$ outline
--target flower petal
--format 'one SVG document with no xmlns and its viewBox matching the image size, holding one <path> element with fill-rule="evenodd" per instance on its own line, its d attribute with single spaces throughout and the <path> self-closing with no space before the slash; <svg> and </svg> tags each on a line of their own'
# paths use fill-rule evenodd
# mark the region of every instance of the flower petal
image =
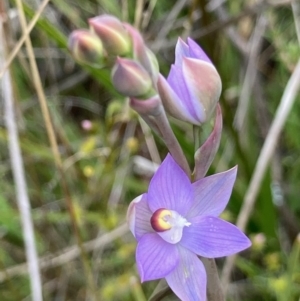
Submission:
<svg viewBox="0 0 300 301">
<path fill-rule="evenodd" d="M 205 114 L 204 109 L 199 99 L 196 99 L 190 92 L 186 81 L 189 80 L 189 77 L 185 77 L 183 73 L 184 68 L 172 65 L 171 70 L 168 76 L 167 80 L 181 101 L 183 106 L 194 119 L 198 121 L 205 118 Z M 183 58 L 183 62 L 187 59 Z"/>
<path fill-rule="evenodd" d="M 251 244 L 250 240 L 235 226 L 218 218 L 211 216 L 207 216 L 205 217 L 196 217 L 190 220 L 191 224 L 189 227 L 185 227 L 183 231 L 183 236 L 180 242 L 180 245 L 201 256 L 209 258 L 214 258 L 226 256 L 234 254 L 248 248 Z"/>
<path fill-rule="evenodd" d="M 154 212 L 159 209 L 164 208 L 169 210 L 173 210 L 183 216 L 187 213 L 192 205 L 194 197 L 193 196 L 193 189 L 189 179 L 182 169 L 178 165 L 169 153 L 160 166 L 150 182 L 149 186 L 148 195 L 148 204 L 151 211 Z"/>
<path fill-rule="evenodd" d="M 188 57 L 194 58 L 205 61 L 212 64 L 211 60 L 209 58 L 199 45 L 193 40 L 190 38 L 187 39 L 187 40 L 189 48 L 190 54 L 190 56 Z"/>
<path fill-rule="evenodd" d="M 197 181 L 192 184 L 194 189 L 195 201 L 188 214 L 186 219 L 190 219 L 191 217 L 209 215 L 214 216 L 218 216 L 222 213 L 226 206 L 229 200 L 236 177 L 237 171 L 237 167 L 230 169 L 230 170 L 207 177 L 204 178 Z"/>
<path fill-rule="evenodd" d="M 206 301 L 206 272 L 202 262 L 198 259 L 196 255 L 189 251 L 183 248 L 179 248 L 180 256 L 180 262 L 174 270 L 170 274 L 166 276 L 166 280 L 173 291 L 181 300 L 188 301 Z"/>
<path fill-rule="evenodd" d="M 155 233 L 150 233 L 142 236 L 138 243 L 136 253 L 136 260 L 138 268 L 139 273 L 141 277 L 141 282 L 163 278 L 171 272 L 177 265 L 179 261 L 179 254 L 177 246 L 166 242 L 158 235 Z"/>
<path fill-rule="evenodd" d="M 202 111 L 196 112 L 197 116 L 201 122 L 207 121 L 211 116 L 215 108 L 220 96 L 221 92 L 222 85 L 220 77 L 216 69 L 212 64 L 202 60 L 191 58 L 183 58 L 183 64 L 182 66 L 183 76 L 188 89 L 191 100 L 196 108 L 199 108 L 198 102 L 203 106 L 205 112 L 204 117 Z"/>
<path fill-rule="evenodd" d="M 190 57 L 190 53 L 189 46 L 180 38 L 178 38 L 178 39 L 175 50 L 175 65 L 179 67 L 183 66 L 182 65 L 182 61 L 183 57 Z"/>
<path fill-rule="evenodd" d="M 147 199 L 147 194 L 143 194 L 133 200 L 130 204 L 127 213 L 127 221 L 129 225 L 130 230 L 137 240 L 138 240 L 145 234 L 154 232 L 154 231 L 150 223 L 150 221 L 152 214 L 148 206 Z"/>
<path fill-rule="evenodd" d="M 185 101 L 179 98 L 179 97 L 173 89 L 165 78 L 161 75 L 160 74 L 157 83 L 157 87 L 162 101 L 165 108 L 169 114 L 178 119 L 195 124 L 199 124 L 199 122 L 192 116 L 188 110 L 187 106 L 182 102 Z"/>
</svg>

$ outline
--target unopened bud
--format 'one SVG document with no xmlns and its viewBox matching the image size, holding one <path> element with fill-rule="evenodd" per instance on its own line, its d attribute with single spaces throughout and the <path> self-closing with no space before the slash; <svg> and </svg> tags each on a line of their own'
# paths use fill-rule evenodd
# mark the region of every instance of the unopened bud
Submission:
<svg viewBox="0 0 300 301">
<path fill-rule="evenodd" d="M 152 78 L 154 83 L 156 83 L 159 72 L 159 66 L 156 57 L 152 51 L 147 47 L 142 36 L 139 31 L 129 24 L 128 23 L 124 23 L 124 25 L 130 35 L 132 42 L 132 52 L 133 58 L 140 62 L 143 67 L 145 68 Z"/>
<path fill-rule="evenodd" d="M 172 67 L 167 79 L 167 82 L 161 75 L 158 81 L 158 90 L 164 104 L 165 109 L 174 117 L 181 120 L 189 122 L 196 125 L 200 125 L 208 121 L 211 117 L 214 111 L 220 96 L 222 84 L 220 77 L 216 69 L 204 52 L 193 40 L 189 39 L 187 44 L 179 39 L 176 48 L 175 54 L 176 56 L 175 63 Z"/>
<path fill-rule="evenodd" d="M 104 47 L 109 55 L 117 55 L 122 56 L 130 53 L 131 47 L 131 43 L 129 35 L 127 31 L 124 27 L 121 21 L 115 17 L 110 15 L 103 15 L 89 19 L 89 23 L 92 30 L 94 32 L 99 36 L 103 43 Z"/>
<path fill-rule="evenodd" d="M 87 64 L 96 67 L 102 67 L 103 57 L 103 48 L 101 40 L 94 34 L 89 31 L 85 30 L 74 30 L 69 37 L 68 46 L 69 49 L 76 61 L 83 64 Z"/>
<path fill-rule="evenodd" d="M 131 59 L 117 58 L 116 63 L 112 71 L 112 81 L 114 86 L 118 92 L 126 96 L 133 97 L 142 98 L 147 98 L 151 95 L 153 90 L 152 87 L 152 82 L 150 77 L 146 70 L 137 62 Z"/>
</svg>

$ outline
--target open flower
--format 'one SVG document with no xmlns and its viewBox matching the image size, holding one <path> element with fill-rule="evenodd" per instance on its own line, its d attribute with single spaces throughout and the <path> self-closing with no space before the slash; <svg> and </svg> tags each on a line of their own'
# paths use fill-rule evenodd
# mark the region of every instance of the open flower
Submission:
<svg viewBox="0 0 300 301">
<path fill-rule="evenodd" d="M 217 217 L 227 205 L 236 176 L 236 168 L 204 178 L 192 184 L 187 176 L 170 155 L 168 155 L 151 180 L 148 192 L 134 199 L 129 206 L 127 217 L 130 228 L 138 243 L 136 253 L 137 266 L 142 282 L 161 278 L 165 278 L 169 286 L 179 298 L 185 301 L 206 301 L 206 273 L 202 262 L 198 259 L 197 255 L 209 258 L 213 258 L 227 256 L 248 248 L 251 244 L 249 240 L 237 227 Z"/>
<path fill-rule="evenodd" d="M 204 51 L 190 38 L 187 39 L 187 44 L 179 38 L 176 46 L 175 57 L 175 62 L 172 66 L 169 74 L 167 80 L 162 76 L 159 77 L 158 84 L 158 89 L 165 107 L 168 112 L 175 118 L 199 125 L 209 120 L 214 111 L 220 96 L 222 84 L 220 77 L 216 69 Z"/>
</svg>

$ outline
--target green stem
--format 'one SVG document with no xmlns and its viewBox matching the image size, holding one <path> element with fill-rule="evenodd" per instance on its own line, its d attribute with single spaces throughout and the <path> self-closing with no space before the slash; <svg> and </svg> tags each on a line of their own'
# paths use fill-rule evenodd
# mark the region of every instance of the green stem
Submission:
<svg viewBox="0 0 300 301">
<path fill-rule="evenodd" d="M 186 158 L 178 141 L 172 129 L 168 120 L 164 109 L 161 104 L 159 112 L 156 116 L 150 116 L 151 120 L 154 122 L 159 130 L 159 133 L 163 139 L 170 153 L 174 159 L 187 175 L 190 179 L 191 173 L 191 171 Z"/>
</svg>

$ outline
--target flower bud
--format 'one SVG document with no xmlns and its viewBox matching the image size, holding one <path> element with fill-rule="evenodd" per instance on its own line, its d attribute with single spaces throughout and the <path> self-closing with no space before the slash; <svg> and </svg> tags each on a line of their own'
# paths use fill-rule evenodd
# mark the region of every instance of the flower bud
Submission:
<svg viewBox="0 0 300 301">
<path fill-rule="evenodd" d="M 97 67 L 102 67 L 103 55 L 103 48 L 101 40 L 95 35 L 89 31 L 85 30 L 74 30 L 69 37 L 68 46 L 69 49 L 76 61 L 83 64 L 86 64 Z"/>
<path fill-rule="evenodd" d="M 110 15 L 103 15 L 89 19 L 89 23 L 92 30 L 94 32 L 99 36 L 103 43 L 104 47 L 109 55 L 118 55 L 122 56 L 130 53 L 131 48 L 131 44 L 130 37 L 127 31 L 124 27 L 121 21 L 115 17 Z"/>
<path fill-rule="evenodd" d="M 216 69 L 202 49 L 192 40 L 188 38 L 188 45 L 179 39 L 176 48 L 176 56 L 175 63 L 172 67 L 168 77 L 167 81 L 161 76 L 158 81 L 158 89 L 166 110 L 174 117 L 198 125 L 202 124 L 211 118 L 221 93 L 221 79 Z"/>
<path fill-rule="evenodd" d="M 146 46 L 142 36 L 141 35 L 139 31 L 129 24 L 124 22 L 124 26 L 127 30 L 130 35 L 132 42 L 132 46 L 133 58 L 139 61 L 141 64 L 148 72 L 152 78 L 154 83 L 156 83 L 159 72 L 159 66 L 156 57 L 152 51 L 147 47 Z"/>
<path fill-rule="evenodd" d="M 152 82 L 150 77 L 146 70 L 137 62 L 133 60 L 129 59 L 121 58 L 117 58 L 116 63 L 112 70 L 112 81 L 114 86 L 118 92 L 126 96 L 132 97 L 143 98 L 148 98 L 153 92 L 152 86 Z"/>
</svg>

